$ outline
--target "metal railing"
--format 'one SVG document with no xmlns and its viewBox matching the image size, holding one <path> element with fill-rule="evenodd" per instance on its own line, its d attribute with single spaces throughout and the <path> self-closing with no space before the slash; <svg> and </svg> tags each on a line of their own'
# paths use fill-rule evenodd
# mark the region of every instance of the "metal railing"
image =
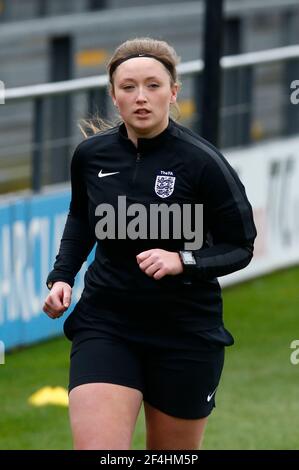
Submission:
<svg viewBox="0 0 299 470">
<path fill-rule="evenodd" d="M 106 88 L 108 84 L 108 77 L 105 75 L 100 75 L 66 81 L 14 88 L 6 90 L 5 97 L 5 103 L 10 104 L 28 100 L 33 102 L 33 136 L 32 159 L 32 190 L 39 191 L 41 187 L 42 163 L 42 156 L 44 136 L 44 131 L 43 126 L 45 111 L 44 107 L 45 99 L 63 95 L 72 95 L 79 92 L 86 92 L 91 100 L 96 90 L 102 90 Z M 263 51 L 253 52 L 237 55 L 224 57 L 220 60 L 223 71 L 247 71 L 250 77 L 251 71 L 257 66 L 264 66 L 277 63 L 294 63 L 299 64 L 299 45 L 294 45 Z M 203 70 L 204 66 L 202 59 L 188 62 L 178 65 L 178 72 L 181 77 L 191 77 L 194 82 L 194 91 L 200 89 L 200 75 Z M 195 101 L 196 108 L 199 115 L 200 103 L 200 94 L 194 93 L 197 94 Z M 247 103 L 237 103 L 240 112 L 244 113 L 244 107 Z M 251 83 L 245 83 L 245 86 L 251 86 Z M 249 109 L 245 109 L 245 112 L 249 113 Z M 293 76 L 294 80 L 299 77 Z"/>
<path fill-rule="evenodd" d="M 42 98 L 93 89 L 103 88 L 108 85 L 108 77 L 105 75 L 100 75 L 52 83 L 29 86 L 19 87 L 6 90 L 5 95 L 5 103 L 15 101 Z M 274 49 L 245 53 L 238 55 L 223 57 L 220 62 L 223 69 L 226 70 L 238 69 L 245 67 L 260 65 L 265 65 L 276 62 L 286 61 L 292 59 L 299 58 L 299 45 L 293 45 Z M 203 71 L 204 65 L 203 61 L 199 59 L 179 64 L 177 68 L 179 75 L 182 76 L 197 74 Z"/>
<path fill-rule="evenodd" d="M 137 23 L 142 29 L 147 28 L 149 22 L 157 24 L 161 23 L 165 24 L 165 17 L 175 31 L 183 24 L 187 24 L 191 21 L 196 22 L 196 30 L 199 27 L 204 10 L 203 2 L 197 1 L 184 1 L 172 4 L 162 4 L 157 8 L 146 5 L 103 10 L 88 12 L 83 12 L 42 18 L 23 21 L 15 21 L 1 24 L 0 33 L 0 44 L 13 40 L 24 40 L 28 38 L 33 39 L 47 36 L 51 37 L 60 35 L 71 34 L 75 31 L 81 34 L 94 28 L 106 35 L 111 34 L 111 23 L 126 35 Z M 224 13 L 226 19 L 242 16 L 242 18 L 275 10 L 277 12 L 298 8 L 298 0 L 227 0 L 225 4 Z"/>
</svg>

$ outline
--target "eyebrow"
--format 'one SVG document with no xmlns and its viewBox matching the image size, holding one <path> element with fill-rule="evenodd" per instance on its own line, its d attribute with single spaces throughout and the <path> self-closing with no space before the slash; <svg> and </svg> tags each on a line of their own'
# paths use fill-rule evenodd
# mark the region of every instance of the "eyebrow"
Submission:
<svg viewBox="0 0 299 470">
<path fill-rule="evenodd" d="M 152 77 L 146 77 L 145 81 L 146 80 L 157 80 L 157 81 L 161 80 L 161 79 L 155 76 L 150 76 Z M 131 77 L 126 77 L 121 80 L 121 81 L 132 80 L 130 81 L 135 81 L 135 78 Z"/>
</svg>

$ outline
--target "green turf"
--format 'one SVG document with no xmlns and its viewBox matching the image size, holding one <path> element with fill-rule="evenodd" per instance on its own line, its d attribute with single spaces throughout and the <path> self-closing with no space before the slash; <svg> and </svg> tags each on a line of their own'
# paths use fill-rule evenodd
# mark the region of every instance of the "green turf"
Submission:
<svg viewBox="0 0 299 470">
<path fill-rule="evenodd" d="M 224 290 L 225 320 L 226 326 L 235 336 L 235 345 L 227 349 L 225 366 L 217 397 L 217 406 L 210 417 L 204 440 L 204 449 L 299 449 L 299 433 L 298 429 L 299 413 L 299 365 L 292 365 L 290 361 L 290 343 L 295 339 L 299 339 L 298 319 L 299 291 L 299 268 L 297 267 Z M 46 385 L 67 387 L 69 342 L 62 337 L 33 347 L 6 355 L 6 364 L 0 366 L 0 398 L 1 402 L 0 425 L 0 449 L 71 449 L 71 442 L 67 409 L 55 406 L 37 408 L 30 406 L 27 402 L 28 397 L 37 390 Z M 138 418 L 133 444 L 133 449 L 144 449 L 145 438 L 143 411 Z"/>
</svg>

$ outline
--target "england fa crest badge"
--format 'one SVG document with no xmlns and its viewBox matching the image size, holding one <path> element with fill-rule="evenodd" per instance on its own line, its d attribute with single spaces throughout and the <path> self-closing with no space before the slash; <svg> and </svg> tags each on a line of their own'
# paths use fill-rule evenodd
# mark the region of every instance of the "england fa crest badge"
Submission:
<svg viewBox="0 0 299 470">
<path fill-rule="evenodd" d="M 174 177 L 172 172 L 168 171 L 161 171 L 161 174 L 156 177 L 155 186 L 155 192 L 158 196 L 162 198 L 166 198 L 170 196 L 173 193 L 175 184 L 175 180 L 176 178 Z"/>
</svg>

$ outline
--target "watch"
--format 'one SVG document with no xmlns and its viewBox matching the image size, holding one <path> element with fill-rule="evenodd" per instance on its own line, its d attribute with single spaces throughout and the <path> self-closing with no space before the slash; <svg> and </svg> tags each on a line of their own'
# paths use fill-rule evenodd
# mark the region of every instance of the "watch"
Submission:
<svg viewBox="0 0 299 470">
<path fill-rule="evenodd" d="M 196 261 L 192 251 L 179 251 L 180 258 L 184 266 L 189 266 L 196 265 Z"/>
<path fill-rule="evenodd" d="M 194 269 L 197 263 L 195 258 L 192 252 L 190 251 L 179 251 L 179 255 L 182 263 L 183 265 L 183 283 L 187 285 L 192 285 L 192 282 L 194 278 L 195 272 L 194 274 Z"/>
</svg>

